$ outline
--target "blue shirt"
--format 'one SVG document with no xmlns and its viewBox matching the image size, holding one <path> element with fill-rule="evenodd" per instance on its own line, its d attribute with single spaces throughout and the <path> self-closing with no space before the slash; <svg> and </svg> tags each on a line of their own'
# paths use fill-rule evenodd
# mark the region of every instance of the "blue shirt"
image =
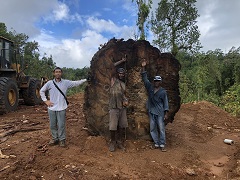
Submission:
<svg viewBox="0 0 240 180">
<path fill-rule="evenodd" d="M 142 77 L 142 79 L 146 88 L 148 94 L 147 107 L 148 111 L 153 114 L 161 116 L 164 116 L 164 111 L 169 111 L 168 99 L 166 90 L 165 89 L 161 87 L 155 94 L 154 91 L 154 87 L 150 81 L 148 80 L 147 76 L 147 72 L 145 71 L 141 73 Z"/>
<path fill-rule="evenodd" d="M 73 81 L 62 79 L 58 82 L 55 81 L 55 78 L 52 82 L 52 80 L 48 81 L 40 90 L 40 94 L 43 101 L 47 101 L 47 99 L 45 93 L 48 89 L 50 97 L 50 100 L 53 104 L 53 106 L 49 107 L 48 108 L 53 111 L 61 111 L 66 109 L 67 108 L 67 104 L 65 98 L 55 86 L 53 82 L 54 81 L 59 88 L 60 88 L 62 92 L 66 95 L 68 88 L 74 87 L 80 85 L 86 81 L 86 79 L 84 79 L 77 81 Z"/>
</svg>

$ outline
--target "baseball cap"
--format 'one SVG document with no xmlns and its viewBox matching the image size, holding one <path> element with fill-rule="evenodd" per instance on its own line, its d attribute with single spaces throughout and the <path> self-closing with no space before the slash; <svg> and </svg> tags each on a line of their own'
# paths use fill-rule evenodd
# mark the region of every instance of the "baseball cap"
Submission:
<svg viewBox="0 0 240 180">
<path fill-rule="evenodd" d="M 118 68 L 117 71 L 119 73 L 125 73 L 125 69 L 123 68 Z"/>
<path fill-rule="evenodd" d="M 161 76 L 155 76 L 154 81 L 162 81 L 162 80 Z"/>
</svg>

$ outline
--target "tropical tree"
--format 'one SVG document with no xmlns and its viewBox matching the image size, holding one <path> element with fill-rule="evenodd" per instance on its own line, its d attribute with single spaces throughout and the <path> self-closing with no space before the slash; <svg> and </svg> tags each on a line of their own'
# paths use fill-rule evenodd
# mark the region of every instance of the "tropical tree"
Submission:
<svg viewBox="0 0 240 180">
<path fill-rule="evenodd" d="M 196 0 L 162 0 L 158 3 L 158 7 L 156 10 L 156 15 L 153 14 L 151 20 L 151 29 L 157 38 L 152 42 L 158 46 L 161 51 L 170 51 L 175 57 L 180 50 L 192 52 L 197 52 L 201 47 L 199 40 L 200 34 L 198 28 L 196 19 L 199 17 L 198 12 L 195 6 Z"/>
<path fill-rule="evenodd" d="M 226 87 L 230 85 L 231 86 L 235 83 L 236 83 L 240 84 L 240 68 L 239 70 L 240 64 L 240 47 L 236 48 L 234 47 L 233 46 L 225 56 L 222 67 L 223 71 L 223 75 L 225 78 L 229 78 L 228 81 L 225 82 L 225 85 Z"/>
<path fill-rule="evenodd" d="M 6 27 L 5 23 L 1 23 L 0 21 L 0 36 L 2 36 L 6 38 L 10 39 L 10 36 L 7 30 L 7 25 Z"/>
<path fill-rule="evenodd" d="M 145 40 L 146 38 L 146 34 L 145 30 L 147 19 L 149 15 L 152 3 L 152 0 L 132 0 L 132 2 L 136 1 L 138 8 L 138 16 L 137 25 L 139 29 L 140 33 L 140 40 Z"/>
</svg>

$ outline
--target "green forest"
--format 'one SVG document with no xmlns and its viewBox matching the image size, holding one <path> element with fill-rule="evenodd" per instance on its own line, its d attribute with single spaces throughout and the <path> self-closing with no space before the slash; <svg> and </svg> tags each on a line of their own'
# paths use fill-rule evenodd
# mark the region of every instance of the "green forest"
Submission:
<svg viewBox="0 0 240 180">
<path fill-rule="evenodd" d="M 151 13 L 152 4 L 152 0 L 131 0 L 138 6 L 138 18 L 136 24 L 138 26 L 139 34 L 139 39 L 147 39 L 148 32 L 149 28 L 153 32 L 155 39 L 153 40 L 153 44 L 158 47 L 161 52 L 170 52 L 178 59 L 181 64 L 180 76 L 180 80 L 179 84 L 182 103 L 206 100 L 213 103 L 236 116 L 240 116 L 240 107 L 239 103 L 240 91 L 240 47 L 232 47 L 227 53 L 220 49 L 210 50 L 206 52 L 201 51 L 202 46 L 199 40 L 200 35 L 201 35 L 197 25 L 197 18 L 200 16 L 196 7 L 196 0 L 161 0 L 158 4 L 158 6 L 155 11 Z"/>
<path fill-rule="evenodd" d="M 196 0 L 189 0 L 184 3 L 181 1 L 173 1 L 163 0 L 159 3 L 155 13 L 150 15 L 150 10 L 152 1 L 132 0 L 137 3 L 139 9 L 137 24 L 140 36 L 136 39 L 147 39 L 147 32 L 150 28 L 154 33 L 156 38 L 152 43 L 159 48 L 161 52 L 170 52 L 178 59 L 181 64 L 179 87 L 182 103 L 206 100 L 213 103 L 236 116 L 240 116 L 240 47 L 232 47 L 228 52 L 224 52 L 220 49 L 210 50 L 206 52 L 201 52 L 201 45 L 199 41 L 200 33 L 196 25 L 198 14 L 195 5 Z M 52 79 L 52 71 L 56 64 L 51 55 L 47 55 L 41 56 L 38 49 L 39 45 L 37 41 L 30 42 L 28 35 L 14 31 L 15 30 L 8 31 L 5 23 L 0 23 L 0 35 L 13 41 L 20 54 L 20 58 L 24 59 L 24 64 L 28 64 L 28 68 L 23 72 L 28 75 L 38 78 L 42 76 Z M 87 77 L 89 71 L 89 67 L 72 69 L 63 67 L 64 78 L 74 80 L 82 79 Z M 85 90 L 83 86 L 69 90 L 69 95 Z"/>
</svg>

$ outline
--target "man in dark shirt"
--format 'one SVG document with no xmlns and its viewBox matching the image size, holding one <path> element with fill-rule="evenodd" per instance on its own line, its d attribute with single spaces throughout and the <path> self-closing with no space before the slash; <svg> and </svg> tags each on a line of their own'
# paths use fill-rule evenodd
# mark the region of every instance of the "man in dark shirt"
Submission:
<svg viewBox="0 0 240 180">
<path fill-rule="evenodd" d="M 165 147 L 166 143 L 165 130 L 165 125 L 164 120 L 168 118 L 168 114 L 167 116 L 169 110 L 167 93 L 165 89 L 161 87 L 162 79 L 160 76 L 155 76 L 153 85 L 147 78 L 147 73 L 145 69 L 146 63 L 147 65 L 145 58 L 142 63 L 142 71 L 141 73 L 144 84 L 148 94 L 147 108 L 148 110 L 150 121 L 150 133 L 153 140 L 155 144 L 155 148 L 159 148 L 164 152 L 166 151 Z M 159 134 L 158 132 L 159 129 Z"/>
<path fill-rule="evenodd" d="M 110 136 L 111 140 L 109 146 L 109 151 L 114 152 L 115 150 L 115 146 L 116 146 L 121 149 L 125 150 L 125 148 L 123 144 L 123 135 L 124 129 L 128 127 L 128 125 L 126 109 L 127 102 L 125 101 L 127 100 L 126 95 L 126 86 L 124 82 L 123 82 L 125 75 L 125 69 L 121 68 L 117 68 L 117 74 L 111 76 L 111 83 L 109 95 L 110 95 L 109 100 L 109 116 L 110 114 L 109 120 L 109 124 Z M 126 61 L 125 57 L 123 59 L 115 63 L 114 66 L 116 66 Z"/>
</svg>

